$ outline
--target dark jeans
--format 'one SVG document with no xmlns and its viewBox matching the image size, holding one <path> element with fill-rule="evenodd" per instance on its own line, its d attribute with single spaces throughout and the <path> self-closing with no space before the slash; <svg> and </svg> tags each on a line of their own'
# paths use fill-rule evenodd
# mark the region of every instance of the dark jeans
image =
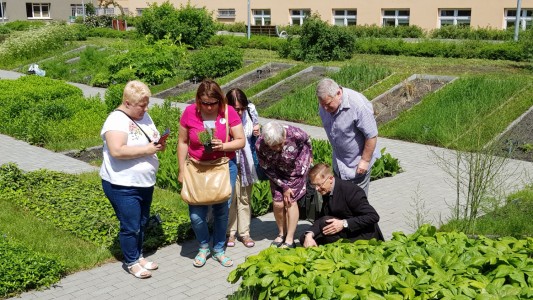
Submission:
<svg viewBox="0 0 533 300">
<path fill-rule="evenodd" d="M 150 206 L 151 206 L 154 187 L 129 187 L 112 184 L 102 179 L 102 186 L 105 194 L 113 207 L 120 224 L 119 240 L 125 263 L 130 266 L 138 262 L 139 258 L 142 257 L 142 250 L 144 235 L 144 230 L 150 215 Z"/>
</svg>

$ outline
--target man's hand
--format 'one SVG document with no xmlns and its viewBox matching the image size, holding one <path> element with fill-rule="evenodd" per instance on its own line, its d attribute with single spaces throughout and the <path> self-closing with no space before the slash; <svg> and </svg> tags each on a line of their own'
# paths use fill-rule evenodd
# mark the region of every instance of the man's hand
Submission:
<svg viewBox="0 0 533 300">
<path fill-rule="evenodd" d="M 366 174 L 364 173 L 368 172 L 369 166 L 369 161 L 368 161 L 361 159 L 357 167 L 356 172 L 358 174 Z"/>
<path fill-rule="evenodd" d="M 338 219 L 329 219 L 325 222 L 329 224 L 328 225 L 324 227 L 322 231 L 324 235 L 333 235 L 343 230 L 343 221 Z"/>
<path fill-rule="evenodd" d="M 313 233 L 311 232 L 306 234 L 305 233 L 305 237 L 303 245 L 305 248 L 318 246 L 316 242 L 313 237 Z"/>
<path fill-rule="evenodd" d="M 285 191 L 284 190 L 283 196 L 283 200 L 285 204 L 286 207 L 290 207 L 292 204 L 290 200 L 294 197 L 294 195 L 292 189 L 291 190 L 290 188 Z"/>
</svg>

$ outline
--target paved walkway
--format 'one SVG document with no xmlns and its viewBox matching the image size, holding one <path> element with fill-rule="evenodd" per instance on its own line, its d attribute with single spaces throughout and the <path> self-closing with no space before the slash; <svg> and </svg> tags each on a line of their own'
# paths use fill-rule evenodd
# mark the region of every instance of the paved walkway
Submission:
<svg viewBox="0 0 533 300">
<path fill-rule="evenodd" d="M 90 270 L 80 272 L 67 276 L 51 288 L 43 291 L 32 291 L 22 294 L 19 298 L 30 299 L 143 299 L 151 297 L 158 299 L 223 299 L 238 289 L 238 285 L 231 285 L 226 280 L 229 272 L 235 268 L 224 268 L 210 258 L 204 267 L 199 269 L 192 266 L 192 259 L 197 252 L 196 241 L 188 241 L 181 244 L 174 244 L 158 250 L 148 257 L 160 263 L 160 269 L 154 272 L 153 279 L 139 280 L 126 273 L 120 262 L 109 263 Z M 379 138 L 378 148 L 386 147 L 391 156 L 399 159 L 404 172 L 393 177 L 371 182 L 369 200 L 381 216 L 380 225 L 387 240 L 391 238 L 392 232 L 399 231 L 410 233 L 415 231 L 410 224 L 415 216 L 412 203 L 417 199 L 425 203 L 426 219 L 436 224 L 449 216 L 449 203 L 453 203 L 455 198 L 455 189 L 448 183 L 450 178 L 437 165 L 436 155 L 452 158 L 454 153 L 444 149 L 389 139 Z M 74 173 L 91 171 L 96 169 L 69 157 L 27 144 L 0 134 L 0 163 L 15 162 L 24 170 L 32 170 L 43 168 Z M 270 241 L 277 235 L 275 223 L 272 213 L 252 220 L 251 228 L 252 236 L 256 241 L 256 247 L 246 248 L 240 243 L 227 251 L 237 264 L 244 262 L 246 256 L 255 254 L 269 246 Z M 507 183 L 501 187 L 508 192 L 520 188 L 533 172 L 533 163 L 510 160 L 503 175 Z M 324 130 L 319 127 L 296 124 L 315 138 L 326 139 Z M 304 230 L 307 222 L 299 222 L 297 236 Z M 153 98 L 150 103 L 162 103 L 162 100 Z M 5 74 L 0 71 L 0 78 L 7 78 Z M 182 108 L 184 104 L 176 104 Z M 261 119 L 263 123 L 269 120 Z"/>
</svg>

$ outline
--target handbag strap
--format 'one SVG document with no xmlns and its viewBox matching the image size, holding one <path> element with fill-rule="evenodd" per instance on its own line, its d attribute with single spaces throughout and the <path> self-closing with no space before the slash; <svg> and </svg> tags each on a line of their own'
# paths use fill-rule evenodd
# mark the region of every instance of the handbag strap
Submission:
<svg viewBox="0 0 533 300">
<path fill-rule="evenodd" d="M 147 139 L 148 139 L 149 143 L 152 143 L 152 141 L 142 128 L 143 127 L 140 127 L 138 123 L 125 112 L 124 111 L 119 109 L 115 109 L 115 111 L 117 111 L 121 112 L 127 116 L 130 120 L 134 122 L 137 127 L 141 130 Z"/>
<path fill-rule="evenodd" d="M 225 109 L 226 131 L 226 141 L 224 142 L 228 142 L 229 140 L 229 125 L 228 110 L 228 106 L 226 103 Z M 226 151 L 224 151 L 224 156 L 227 157 Z"/>
</svg>

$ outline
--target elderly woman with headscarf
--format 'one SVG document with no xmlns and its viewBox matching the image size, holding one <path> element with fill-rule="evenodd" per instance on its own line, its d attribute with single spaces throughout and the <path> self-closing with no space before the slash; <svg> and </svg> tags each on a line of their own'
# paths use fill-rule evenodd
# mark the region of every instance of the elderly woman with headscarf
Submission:
<svg viewBox="0 0 533 300">
<path fill-rule="evenodd" d="M 309 168 L 312 161 L 312 149 L 310 137 L 302 130 L 296 127 L 279 123 L 274 121 L 266 124 L 263 128 L 262 133 L 256 143 L 256 146 L 259 163 L 270 180 L 270 184 L 273 201 L 273 206 L 274 214 L 279 233 L 275 240 L 270 245 L 281 248 L 295 248 L 294 237 L 299 216 L 299 210 L 296 202 L 304 197 L 306 193 L 306 185 Z"/>
</svg>

